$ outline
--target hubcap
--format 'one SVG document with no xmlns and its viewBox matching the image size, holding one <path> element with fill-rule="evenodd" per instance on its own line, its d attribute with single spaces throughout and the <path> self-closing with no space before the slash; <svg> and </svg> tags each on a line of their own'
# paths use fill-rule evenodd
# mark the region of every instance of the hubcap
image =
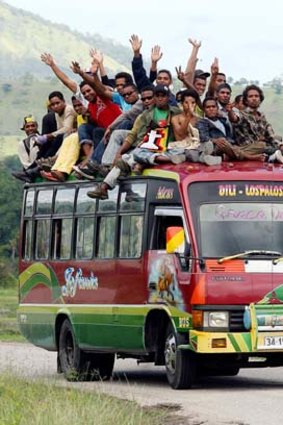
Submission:
<svg viewBox="0 0 283 425">
<path fill-rule="evenodd" d="M 66 355 L 67 361 L 69 366 L 73 366 L 74 362 L 74 346 L 73 337 L 71 333 L 72 332 L 68 332 L 66 336 Z"/>
<path fill-rule="evenodd" d="M 176 353 L 177 349 L 176 344 L 176 340 L 175 335 L 171 334 L 167 337 L 165 344 L 165 361 L 166 369 L 172 374 L 174 374 L 176 370 Z"/>
</svg>

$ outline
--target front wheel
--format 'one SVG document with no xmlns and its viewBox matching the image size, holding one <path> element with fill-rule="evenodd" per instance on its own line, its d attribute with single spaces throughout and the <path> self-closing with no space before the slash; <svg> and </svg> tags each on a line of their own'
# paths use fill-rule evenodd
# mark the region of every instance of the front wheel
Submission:
<svg viewBox="0 0 283 425">
<path fill-rule="evenodd" d="M 184 389 L 191 388 L 195 381 L 196 377 L 196 361 L 194 355 L 195 354 L 188 350 L 183 350 L 178 348 L 180 336 L 179 337 L 172 324 L 172 323 L 169 323 L 166 333 L 165 344 L 165 364 L 167 379 L 170 385 L 174 389 Z"/>
</svg>

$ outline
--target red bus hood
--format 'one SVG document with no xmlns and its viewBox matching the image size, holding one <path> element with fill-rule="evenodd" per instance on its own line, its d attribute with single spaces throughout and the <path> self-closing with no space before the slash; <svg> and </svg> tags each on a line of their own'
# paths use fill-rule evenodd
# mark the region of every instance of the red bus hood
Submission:
<svg viewBox="0 0 283 425">
<path fill-rule="evenodd" d="M 241 259 L 237 259 L 218 264 L 216 260 L 206 260 L 207 271 L 205 289 L 206 304 L 245 304 L 256 303 L 265 298 L 268 303 L 283 303 L 283 261 L 273 265 L 272 260 L 250 260 L 246 261 Z"/>
</svg>

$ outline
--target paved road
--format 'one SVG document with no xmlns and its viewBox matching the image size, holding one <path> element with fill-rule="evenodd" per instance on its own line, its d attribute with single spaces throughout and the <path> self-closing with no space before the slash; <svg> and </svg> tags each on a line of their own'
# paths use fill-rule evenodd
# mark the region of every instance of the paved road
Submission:
<svg viewBox="0 0 283 425">
<path fill-rule="evenodd" d="M 281 425 L 283 421 L 282 405 L 283 399 L 283 368 L 242 370 L 237 377 L 217 377 L 203 378 L 194 390 L 174 391 L 168 386 L 163 368 L 145 364 L 137 365 L 135 360 L 116 360 L 113 380 L 108 382 L 67 383 L 62 376 L 56 374 L 56 353 L 46 351 L 28 344 L 10 343 L 0 343 L 0 370 L 10 370 L 19 375 L 51 379 L 61 385 L 70 385 L 91 390 L 98 389 L 108 394 L 137 401 L 142 405 L 151 405 L 164 404 L 176 408 L 176 412 L 185 418 L 179 423 L 194 425 L 225 425 Z"/>
</svg>

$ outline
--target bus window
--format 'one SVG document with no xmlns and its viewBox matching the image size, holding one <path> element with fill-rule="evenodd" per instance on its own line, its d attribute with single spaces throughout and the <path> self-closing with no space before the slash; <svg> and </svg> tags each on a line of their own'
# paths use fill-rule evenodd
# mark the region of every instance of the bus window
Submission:
<svg viewBox="0 0 283 425">
<path fill-rule="evenodd" d="M 99 221 L 98 232 L 98 258 L 113 258 L 115 250 L 115 237 L 116 217 L 111 216 L 106 217 L 100 217 Z"/>
<path fill-rule="evenodd" d="M 93 254 L 94 219 L 93 217 L 81 217 L 77 219 L 76 225 L 77 223 L 76 236 L 76 259 L 88 259 L 92 258 Z"/>
<path fill-rule="evenodd" d="M 109 198 L 104 200 L 101 200 L 99 201 L 98 212 L 106 213 L 109 212 L 116 212 L 117 210 L 118 188 L 119 190 L 118 186 L 112 190 L 108 191 L 108 194 Z"/>
<path fill-rule="evenodd" d="M 34 201 L 35 197 L 35 192 L 34 190 L 30 190 L 26 192 L 25 204 L 24 215 L 27 216 L 32 216 L 33 212 Z"/>
<path fill-rule="evenodd" d="M 168 227 L 178 226 L 183 227 L 183 222 L 182 217 L 178 216 L 155 216 L 153 229 L 151 243 L 151 249 L 156 250 L 166 250 L 166 231 Z"/>
<path fill-rule="evenodd" d="M 36 229 L 35 233 L 36 237 L 35 244 L 35 258 L 39 260 L 43 259 L 47 259 L 49 254 L 50 231 L 50 221 L 49 219 L 45 219 L 43 220 L 37 220 L 36 223 Z"/>
<path fill-rule="evenodd" d="M 145 207 L 145 203 L 146 189 L 147 188 L 146 183 L 131 184 L 127 182 L 123 186 L 121 191 L 120 204 L 120 211 L 143 211 Z"/>
<path fill-rule="evenodd" d="M 55 206 L 54 213 L 56 214 L 63 213 L 63 214 L 67 213 L 71 213 L 73 212 L 75 193 L 75 188 L 59 188 L 56 193 L 55 200 Z"/>
<path fill-rule="evenodd" d="M 143 216 L 126 215 L 121 217 L 120 236 L 119 241 L 120 239 L 119 257 L 134 258 L 140 257 L 142 249 L 143 220 Z"/>
<path fill-rule="evenodd" d="M 89 187 L 79 188 L 77 199 L 76 212 L 76 213 L 83 214 L 94 213 L 96 209 L 96 199 L 91 199 L 91 198 L 87 196 L 87 192 L 90 190 Z"/>
<path fill-rule="evenodd" d="M 71 259 L 72 243 L 72 227 L 73 219 L 65 218 L 67 219 L 60 219 L 54 220 L 53 224 L 54 228 L 53 233 L 54 237 L 53 248 L 53 257 L 57 259 Z"/>
<path fill-rule="evenodd" d="M 50 214 L 52 211 L 53 190 L 39 190 L 37 195 L 36 214 Z"/>
<path fill-rule="evenodd" d="M 23 254 L 22 256 L 24 260 L 30 260 L 32 257 L 32 221 L 26 221 L 24 222 L 23 241 Z"/>
</svg>

